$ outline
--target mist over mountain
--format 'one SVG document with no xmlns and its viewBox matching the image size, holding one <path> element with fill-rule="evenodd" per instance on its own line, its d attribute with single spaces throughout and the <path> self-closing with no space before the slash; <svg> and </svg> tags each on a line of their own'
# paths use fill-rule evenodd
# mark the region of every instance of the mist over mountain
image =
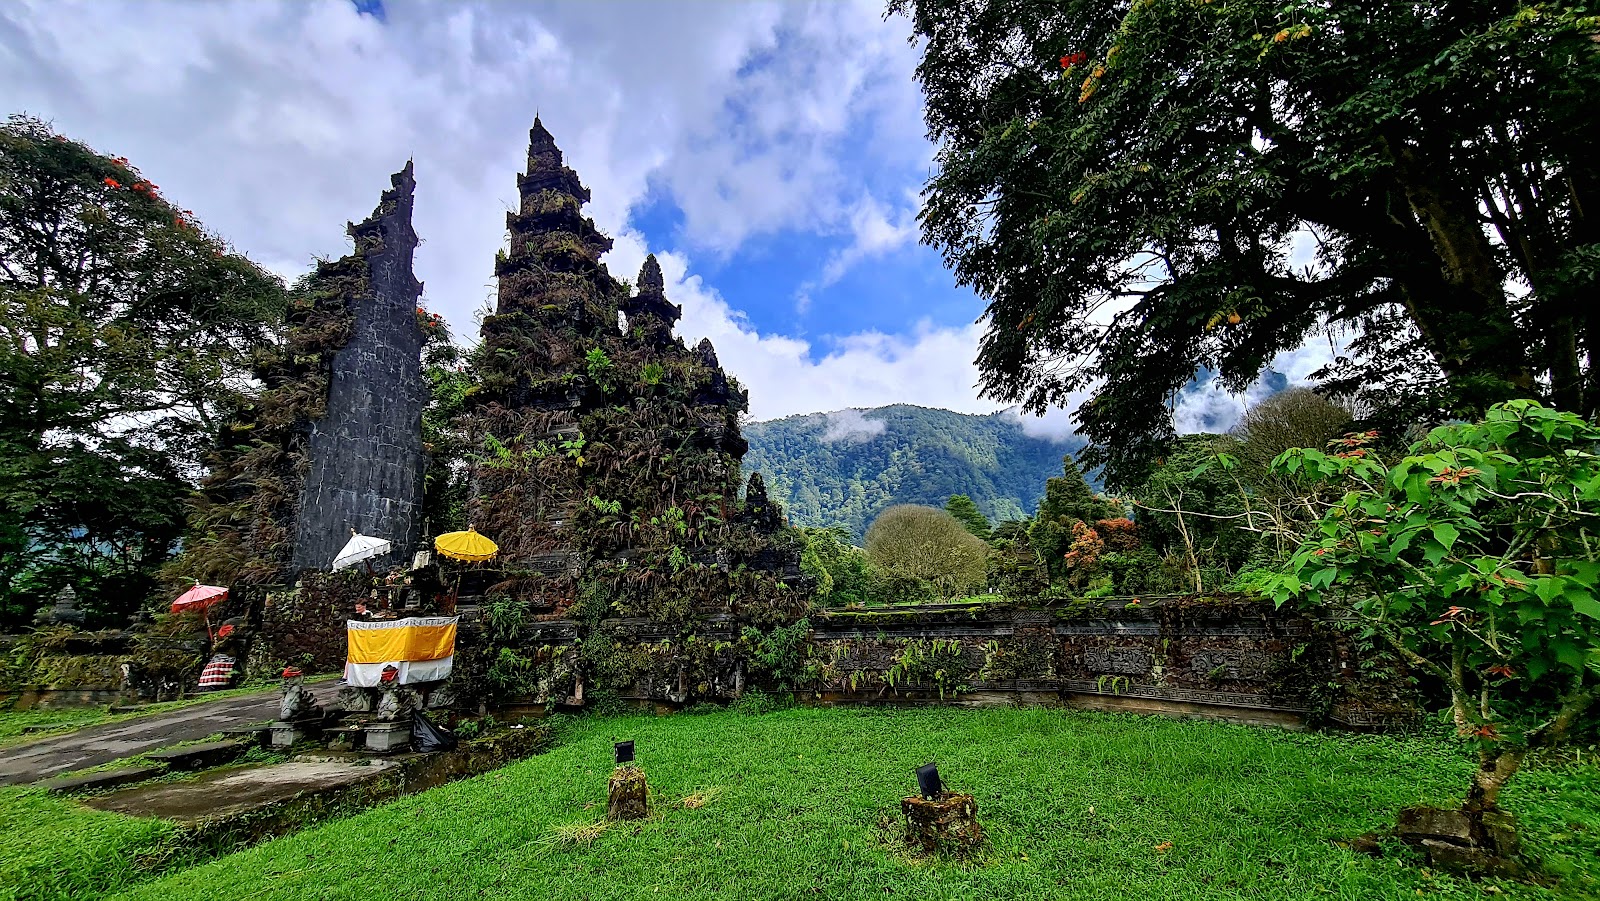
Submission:
<svg viewBox="0 0 1600 901">
<path fill-rule="evenodd" d="M 901 404 L 800 415 L 744 425 L 744 433 L 751 446 L 743 461 L 744 472 L 761 471 L 774 498 L 782 501 L 794 525 L 846 525 L 858 539 L 876 515 L 891 504 L 910 503 L 942 506 L 952 494 L 967 494 L 993 522 L 1030 516 L 1044 491 L 1046 479 L 1061 472 L 1063 454 L 1077 454 L 1087 443 L 1074 435 L 1059 441 L 1025 434 L 1020 417 L 1010 411 L 979 415 Z"/>
</svg>

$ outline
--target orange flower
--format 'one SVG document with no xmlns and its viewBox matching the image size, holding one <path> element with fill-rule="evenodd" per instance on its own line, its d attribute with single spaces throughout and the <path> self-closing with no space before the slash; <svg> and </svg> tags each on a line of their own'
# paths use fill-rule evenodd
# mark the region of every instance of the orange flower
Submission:
<svg viewBox="0 0 1600 901">
<path fill-rule="evenodd" d="M 1155 850 L 1158 852 L 1163 852 L 1170 851 L 1173 847 L 1173 843 L 1169 841 L 1165 841 L 1155 846 Z"/>
<path fill-rule="evenodd" d="M 108 178 L 106 181 L 106 187 L 111 188 L 118 188 L 122 187 L 122 183 L 113 178 Z"/>
<path fill-rule="evenodd" d="M 1486 673 L 1492 675 L 1498 675 L 1507 678 L 1516 678 L 1515 670 L 1508 665 L 1502 664 L 1487 668 Z"/>
<path fill-rule="evenodd" d="M 1429 484 L 1459 486 L 1462 479 L 1479 474 L 1479 470 L 1469 466 L 1465 466 L 1458 468 L 1447 468 L 1439 475 L 1429 479 Z"/>
</svg>

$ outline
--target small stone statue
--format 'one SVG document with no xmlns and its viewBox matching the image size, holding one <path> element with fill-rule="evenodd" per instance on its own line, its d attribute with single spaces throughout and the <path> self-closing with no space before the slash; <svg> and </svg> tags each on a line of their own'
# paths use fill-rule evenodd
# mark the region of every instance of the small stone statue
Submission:
<svg viewBox="0 0 1600 901">
<path fill-rule="evenodd" d="M 55 596 L 52 607 L 39 608 L 34 617 L 34 623 L 39 626 L 63 625 L 74 626 L 81 626 L 85 619 L 85 613 L 77 608 L 77 599 L 75 590 L 68 584 L 62 587 Z"/>
<path fill-rule="evenodd" d="M 303 672 L 297 668 L 291 667 L 285 669 L 282 674 L 280 703 L 278 719 L 283 722 L 294 722 L 319 716 L 321 712 L 320 706 L 313 695 L 304 685 Z"/>
<path fill-rule="evenodd" d="M 400 720 L 409 715 L 413 710 L 418 708 L 420 698 L 416 692 L 406 688 L 384 688 L 381 693 L 375 712 L 378 720 L 388 722 Z"/>
</svg>

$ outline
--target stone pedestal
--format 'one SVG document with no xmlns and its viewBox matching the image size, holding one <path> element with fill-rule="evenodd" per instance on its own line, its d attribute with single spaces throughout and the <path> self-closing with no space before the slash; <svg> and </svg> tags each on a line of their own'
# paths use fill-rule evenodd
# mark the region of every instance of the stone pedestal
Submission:
<svg viewBox="0 0 1600 901">
<path fill-rule="evenodd" d="M 607 818 L 614 821 L 643 819 L 648 816 L 648 786 L 646 776 L 640 768 L 630 763 L 616 767 L 610 779 Z"/>
<path fill-rule="evenodd" d="M 273 748 L 287 748 L 303 740 L 319 737 L 321 731 L 318 727 L 320 720 L 285 721 L 281 720 L 271 723 L 269 737 L 269 746 Z"/>
<path fill-rule="evenodd" d="M 977 820 L 975 799 L 972 795 L 941 792 L 935 799 L 929 800 L 916 796 L 904 798 L 901 805 L 907 826 L 906 840 L 909 846 L 929 854 L 941 853 L 961 857 L 976 850 L 984 843 L 984 834 Z"/>
<path fill-rule="evenodd" d="M 409 750 L 412 736 L 412 730 L 410 722 L 373 722 L 364 726 L 364 750 L 374 753 L 392 753 Z"/>
</svg>

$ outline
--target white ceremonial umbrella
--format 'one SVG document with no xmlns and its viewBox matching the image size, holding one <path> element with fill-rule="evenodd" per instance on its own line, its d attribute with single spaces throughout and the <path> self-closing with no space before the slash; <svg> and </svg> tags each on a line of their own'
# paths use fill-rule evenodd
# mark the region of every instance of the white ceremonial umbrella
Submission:
<svg viewBox="0 0 1600 901">
<path fill-rule="evenodd" d="M 392 548 L 390 540 L 360 534 L 352 531 L 352 536 L 335 558 L 332 564 L 332 571 L 339 571 L 360 562 L 389 553 Z"/>
</svg>

